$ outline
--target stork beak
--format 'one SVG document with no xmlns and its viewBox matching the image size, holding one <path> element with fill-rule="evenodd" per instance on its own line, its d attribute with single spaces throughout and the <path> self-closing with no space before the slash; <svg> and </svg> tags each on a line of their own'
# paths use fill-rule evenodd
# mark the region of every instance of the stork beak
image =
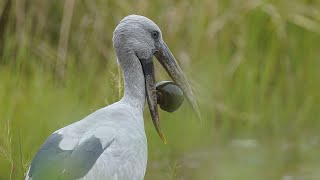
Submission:
<svg viewBox="0 0 320 180">
<path fill-rule="evenodd" d="M 165 144 L 167 144 L 167 142 L 164 135 L 160 125 L 159 114 L 158 115 L 157 97 L 156 92 L 155 81 L 154 66 L 152 61 L 152 57 L 148 59 L 140 59 L 142 66 L 145 78 L 145 83 L 147 100 L 151 116 L 152 120 L 158 134 Z"/>
<path fill-rule="evenodd" d="M 166 70 L 169 75 L 175 83 L 177 83 L 184 93 L 187 99 L 192 106 L 198 118 L 200 119 L 200 112 L 192 91 L 188 82 L 183 73 L 181 69 L 171 52 L 165 43 L 163 42 L 161 46 L 158 51 L 154 53 L 154 54 L 158 60 Z M 160 125 L 159 115 L 158 112 L 157 99 L 155 83 L 155 79 L 154 66 L 152 61 L 152 57 L 148 59 L 140 59 L 142 66 L 145 78 L 146 94 L 149 108 L 153 123 L 155 127 L 158 134 L 165 144 L 167 143 L 163 132 Z"/>
<path fill-rule="evenodd" d="M 200 112 L 196 101 L 190 86 L 179 65 L 168 47 L 165 42 L 162 42 L 162 44 L 157 52 L 154 54 L 158 60 L 165 69 L 174 82 L 179 85 L 179 86 L 182 90 L 188 101 L 191 105 L 196 115 L 199 120 L 201 119 Z"/>
</svg>

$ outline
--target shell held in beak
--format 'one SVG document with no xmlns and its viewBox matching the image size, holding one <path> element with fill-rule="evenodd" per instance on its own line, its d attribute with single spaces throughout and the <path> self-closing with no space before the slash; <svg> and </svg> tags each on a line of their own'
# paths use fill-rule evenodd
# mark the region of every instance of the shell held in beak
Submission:
<svg viewBox="0 0 320 180">
<path fill-rule="evenodd" d="M 169 81 L 162 81 L 156 84 L 157 98 L 157 102 L 162 110 L 169 112 L 173 112 L 178 110 L 181 106 L 184 100 L 184 96 L 183 92 L 179 86 L 173 82 Z"/>
</svg>

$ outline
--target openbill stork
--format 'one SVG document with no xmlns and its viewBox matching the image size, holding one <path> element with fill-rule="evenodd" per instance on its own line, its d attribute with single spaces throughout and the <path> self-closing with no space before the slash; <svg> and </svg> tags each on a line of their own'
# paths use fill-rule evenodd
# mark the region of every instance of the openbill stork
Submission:
<svg viewBox="0 0 320 180">
<path fill-rule="evenodd" d="M 81 120 L 60 129 L 51 134 L 36 154 L 32 161 L 26 176 L 26 180 L 69 180 L 74 179 L 97 180 L 140 180 L 144 178 L 147 162 L 147 141 L 144 126 L 143 114 L 145 101 L 147 99 L 149 110 L 156 130 L 162 140 L 166 143 L 166 139 L 160 126 L 157 103 L 157 93 L 155 85 L 155 79 L 154 68 L 152 58 L 155 56 L 173 80 L 181 89 L 198 116 L 199 112 L 197 104 L 192 91 L 182 71 L 174 57 L 163 40 L 160 28 L 152 21 L 145 17 L 137 15 L 129 15 L 123 19 L 115 29 L 113 35 L 113 45 L 115 49 L 118 60 L 123 72 L 124 86 L 124 95 L 121 100 L 94 112 Z"/>
</svg>

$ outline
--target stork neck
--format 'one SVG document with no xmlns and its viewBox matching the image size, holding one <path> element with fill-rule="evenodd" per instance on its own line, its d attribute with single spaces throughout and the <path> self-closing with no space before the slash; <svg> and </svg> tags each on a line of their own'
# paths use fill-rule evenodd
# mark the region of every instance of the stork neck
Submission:
<svg viewBox="0 0 320 180">
<path fill-rule="evenodd" d="M 142 67 L 140 61 L 136 56 L 134 53 L 125 53 L 127 54 L 118 56 L 118 60 L 122 68 L 123 73 L 124 85 L 124 95 L 121 101 L 129 104 L 133 107 L 140 111 L 142 113 L 144 108 L 145 98 L 145 80 Z"/>
</svg>

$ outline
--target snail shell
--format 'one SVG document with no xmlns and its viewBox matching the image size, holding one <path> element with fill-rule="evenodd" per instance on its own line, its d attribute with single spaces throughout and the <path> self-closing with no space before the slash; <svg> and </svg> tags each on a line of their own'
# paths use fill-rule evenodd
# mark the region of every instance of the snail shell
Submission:
<svg viewBox="0 0 320 180">
<path fill-rule="evenodd" d="M 156 84 L 157 96 L 157 101 L 160 106 L 161 109 L 168 112 L 173 112 L 179 109 L 182 104 L 184 100 L 184 95 L 180 87 L 173 82 L 169 81 L 162 81 Z"/>
</svg>

